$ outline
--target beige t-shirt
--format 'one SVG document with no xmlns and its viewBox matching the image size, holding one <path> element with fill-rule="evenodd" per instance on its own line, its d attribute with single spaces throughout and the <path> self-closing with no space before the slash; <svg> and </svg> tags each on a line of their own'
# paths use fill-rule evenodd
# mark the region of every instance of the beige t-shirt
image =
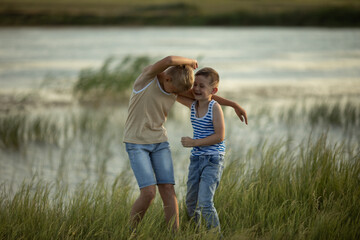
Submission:
<svg viewBox="0 0 360 240">
<path fill-rule="evenodd" d="M 162 89 L 156 76 L 149 84 L 142 89 L 138 91 L 133 90 L 129 103 L 128 116 L 125 125 L 124 137 L 123 142 L 142 144 L 150 144 L 163 142 L 168 140 L 166 130 L 163 125 L 166 120 L 169 111 L 176 99 L 176 95 L 168 93 Z"/>
</svg>

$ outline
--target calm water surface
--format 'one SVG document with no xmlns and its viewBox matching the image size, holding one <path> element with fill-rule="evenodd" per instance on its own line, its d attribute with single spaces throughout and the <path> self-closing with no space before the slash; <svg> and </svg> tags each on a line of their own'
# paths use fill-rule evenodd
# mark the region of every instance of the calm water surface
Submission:
<svg viewBox="0 0 360 240">
<path fill-rule="evenodd" d="M 169 55 L 180 55 L 199 59 L 200 67 L 211 66 L 218 70 L 223 80 L 263 80 L 267 81 L 286 80 L 320 80 L 335 79 L 340 81 L 344 79 L 360 79 L 360 29 L 283 28 L 176 28 L 100 28 L 85 28 L 0 28 L 0 82 L 1 88 L 38 88 L 46 78 L 54 78 L 58 81 L 69 80 L 73 81 L 81 69 L 88 67 L 98 67 L 108 57 L 112 56 L 120 60 L 127 55 L 147 55 L 156 59 Z"/>
</svg>

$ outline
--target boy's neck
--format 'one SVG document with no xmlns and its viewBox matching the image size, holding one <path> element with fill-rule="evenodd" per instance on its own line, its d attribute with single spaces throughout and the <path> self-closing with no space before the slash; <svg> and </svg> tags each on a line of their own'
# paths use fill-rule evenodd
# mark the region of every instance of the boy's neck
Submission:
<svg viewBox="0 0 360 240">
<path fill-rule="evenodd" d="M 211 100 L 212 95 L 209 95 L 211 96 L 207 99 L 197 100 L 198 104 L 198 107 L 201 108 L 207 108 L 209 103 L 210 103 L 212 99 Z"/>
<path fill-rule="evenodd" d="M 164 88 L 164 77 L 165 77 L 163 72 L 158 74 L 157 73 L 157 78 L 162 89 L 165 91 Z"/>
</svg>

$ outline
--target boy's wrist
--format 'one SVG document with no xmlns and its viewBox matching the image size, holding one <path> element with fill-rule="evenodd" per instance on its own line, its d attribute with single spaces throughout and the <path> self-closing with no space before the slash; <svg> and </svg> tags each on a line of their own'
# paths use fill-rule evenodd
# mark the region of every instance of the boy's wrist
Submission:
<svg viewBox="0 0 360 240">
<path fill-rule="evenodd" d="M 240 105 L 235 102 L 232 102 L 231 105 L 234 109 L 241 108 Z"/>
<path fill-rule="evenodd" d="M 193 145 L 192 143 L 193 147 L 198 147 L 199 145 L 198 144 L 198 140 L 197 139 L 193 139 Z"/>
</svg>

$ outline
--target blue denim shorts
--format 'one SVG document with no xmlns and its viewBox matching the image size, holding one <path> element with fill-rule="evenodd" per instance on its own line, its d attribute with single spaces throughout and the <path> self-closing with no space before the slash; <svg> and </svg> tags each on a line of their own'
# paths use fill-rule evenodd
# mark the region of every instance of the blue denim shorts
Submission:
<svg viewBox="0 0 360 240">
<path fill-rule="evenodd" d="M 151 185 L 162 184 L 175 184 L 174 175 L 173 165 L 170 148 L 168 142 L 161 142 L 163 143 L 149 144 L 140 144 L 126 143 L 126 150 L 129 156 L 131 166 L 140 189 Z"/>
</svg>

